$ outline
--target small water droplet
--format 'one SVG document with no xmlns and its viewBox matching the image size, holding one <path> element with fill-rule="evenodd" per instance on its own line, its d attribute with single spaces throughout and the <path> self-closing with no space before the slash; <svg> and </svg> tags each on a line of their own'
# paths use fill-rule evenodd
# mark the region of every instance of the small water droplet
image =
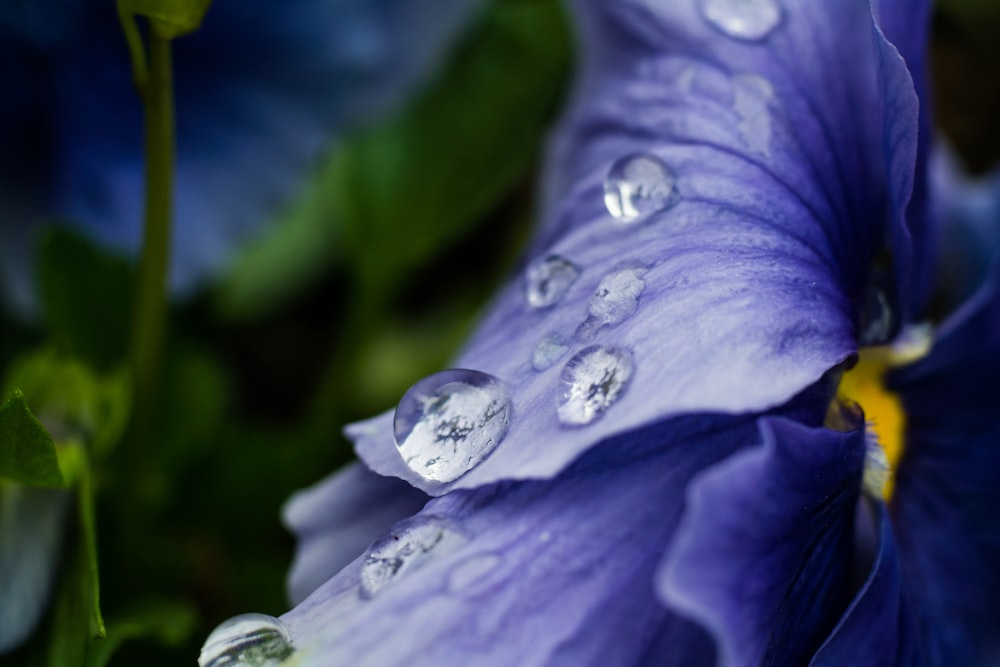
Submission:
<svg viewBox="0 0 1000 667">
<path fill-rule="evenodd" d="M 568 350 L 569 346 L 566 340 L 558 334 L 553 333 L 548 335 L 540 341 L 533 352 L 532 359 L 532 366 L 537 371 L 542 371 L 547 369 L 554 365 Z"/>
<path fill-rule="evenodd" d="M 766 37 L 778 26 L 782 17 L 781 8 L 777 0 L 701 0 L 700 6 L 703 17 L 714 27 L 729 37 L 742 40 L 757 41 Z"/>
<path fill-rule="evenodd" d="M 589 424 L 598 418 L 622 396 L 635 369 L 631 352 L 625 348 L 595 345 L 583 349 L 567 362 L 561 376 L 563 391 L 558 409 L 558 417 L 563 424 L 573 426 Z"/>
<path fill-rule="evenodd" d="M 283 622 L 276 618 L 262 614 L 244 614 L 232 618 L 219 625 L 209 636 L 202 647 L 198 662 L 200 667 L 276 667 L 292 656 L 295 651 L 288 628 Z"/>
<path fill-rule="evenodd" d="M 419 515 L 396 524 L 390 532 L 373 543 L 367 551 L 360 572 L 360 593 L 363 598 L 368 599 L 405 573 L 421 567 L 435 553 L 439 555 L 465 542 L 465 537 L 448 522 L 438 517 Z"/>
<path fill-rule="evenodd" d="M 434 374 L 414 384 L 401 399 L 394 414 L 394 434 L 397 447 L 406 464 L 424 479 L 440 482 L 450 482 L 464 475 L 489 455 L 505 435 L 509 424 L 511 409 L 509 390 L 503 382 L 488 374 L 473 370 L 453 369 Z"/>
<path fill-rule="evenodd" d="M 562 299 L 579 276 L 579 269 L 569 261 L 557 255 L 550 255 L 536 259 L 526 269 L 526 295 L 529 305 L 534 308 L 543 308 L 551 306 L 557 303 Z"/>
<path fill-rule="evenodd" d="M 604 181 L 604 200 L 606 208 L 613 217 L 626 222 L 630 222 L 642 217 L 673 206 L 678 200 L 675 175 L 665 163 L 656 156 L 645 153 L 635 153 L 624 156 L 613 163 Z"/>
<path fill-rule="evenodd" d="M 614 326 L 619 324 L 637 311 L 639 297 L 645 289 L 645 283 L 642 278 L 646 272 L 642 269 L 626 269 L 610 273 L 602 278 L 589 304 L 589 313 L 603 325 Z"/>
<path fill-rule="evenodd" d="M 456 565 L 448 577 L 448 589 L 452 594 L 474 595 L 484 592 L 495 582 L 496 577 L 492 576 L 502 562 L 502 557 L 494 553 L 482 553 L 470 556 Z"/>
</svg>

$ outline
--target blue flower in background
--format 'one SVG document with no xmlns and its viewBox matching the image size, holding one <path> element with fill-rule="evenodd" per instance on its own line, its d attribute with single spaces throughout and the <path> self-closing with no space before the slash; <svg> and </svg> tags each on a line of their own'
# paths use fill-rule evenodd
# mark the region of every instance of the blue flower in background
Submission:
<svg viewBox="0 0 1000 667">
<path fill-rule="evenodd" d="M 881 456 L 890 439 L 854 409 L 828 411 L 860 348 L 907 334 L 929 291 L 936 231 L 927 212 L 928 119 L 922 104 L 925 3 L 686 0 L 577 0 L 573 5 L 583 63 L 573 101 L 550 147 L 542 224 L 519 279 L 505 289 L 457 361 L 463 372 L 421 381 L 396 410 L 349 429 L 361 461 L 289 503 L 285 518 L 302 540 L 289 583 L 296 607 L 277 621 L 242 619 L 243 638 L 270 632 L 299 651 L 301 664 L 698 665 L 990 665 L 998 658 L 1000 532 L 995 381 L 1000 350 L 998 271 L 934 333 L 933 346 L 887 372 L 882 387 L 898 395 L 907 420 L 899 456 Z M 207 656 L 234 640 L 228 625 L 206 644 Z M 863 399 L 871 420 L 882 414 Z"/>
<path fill-rule="evenodd" d="M 254 1 L 216 0 L 199 31 L 176 41 L 174 56 L 178 137 L 174 244 L 170 280 L 174 291 L 188 291 L 221 268 L 239 242 L 250 236 L 284 204 L 305 171 L 344 129 L 367 115 L 382 112 L 430 72 L 480 4 L 471 0 L 444 0 L 430 11 L 401 0 L 294 0 L 276 5 Z M 49 0 L 39 3 L 10 2 L 0 8 L 0 78 L 6 86 L 0 106 L 0 275 L 8 302 L 21 310 L 30 309 L 33 299 L 32 256 L 42 228 L 53 223 L 71 225 L 116 251 L 135 253 L 140 242 L 142 223 L 142 108 L 132 84 L 131 66 L 113 1 Z"/>
</svg>

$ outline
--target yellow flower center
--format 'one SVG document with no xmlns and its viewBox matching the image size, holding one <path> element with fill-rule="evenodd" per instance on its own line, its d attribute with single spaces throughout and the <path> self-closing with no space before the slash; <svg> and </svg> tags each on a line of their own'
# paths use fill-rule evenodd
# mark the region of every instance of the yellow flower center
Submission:
<svg viewBox="0 0 1000 667">
<path fill-rule="evenodd" d="M 900 397 L 886 388 L 884 378 L 889 369 L 911 363 L 926 355 L 932 343 L 930 327 L 914 327 L 906 331 L 890 345 L 866 348 L 860 351 L 858 363 L 843 375 L 837 391 L 838 400 L 859 404 L 864 412 L 869 450 L 866 457 L 864 483 L 866 490 L 887 500 L 891 497 L 893 488 L 892 476 L 903 454 L 905 441 L 906 416 Z"/>
</svg>

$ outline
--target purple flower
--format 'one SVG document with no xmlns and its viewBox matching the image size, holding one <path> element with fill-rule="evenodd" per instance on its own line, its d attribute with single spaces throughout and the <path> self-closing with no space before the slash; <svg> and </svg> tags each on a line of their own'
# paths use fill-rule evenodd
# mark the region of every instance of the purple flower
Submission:
<svg viewBox="0 0 1000 667">
<path fill-rule="evenodd" d="M 247 0 L 216 0 L 208 10 L 201 30 L 177 40 L 174 51 L 178 135 L 175 226 L 170 283 L 175 291 L 188 291 L 220 270 L 239 242 L 248 238 L 288 200 L 305 171 L 345 128 L 359 119 L 383 111 L 430 71 L 481 4 L 467 0 L 447 0 L 424 12 L 401 0 L 291 0 L 278 6 Z M 23 310 L 34 302 L 30 263 L 41 230 L 55 220 L 72 225 L 113 250 L 134 253 L 140 244 L 142 213 L 142 109 L 132 83 L 131 65 L 113 1 L 48 0 L 39 3 L 11 2 L 0 7 L 0 76 L 5 88 L 0 100 L 0 215 L 0 275 L 7 300 Z"/>
<path fill-rule="evenodd" d="M 292 501 L 285 516 L 303 540 L 292 578 L 294 609 L 282 617 L 284 637 L 307 665 L 633 665 L 818 665 L 989 664 L 997 659 L 1000 534 L 996 405 L 1000 331 L 997 273 L 935 333 L 932 350 L 887 373 L 884 388 L 900 395 L 907 422 L 900 459 L 883 456 L 890 440 L 834 396 L 862 347 L 896 341 L 897 354 L 929 290 L 934 247 L 925 176 L 929 119 L 922 111 L 925 3 L 690 0 L 578 0 L 573 4 L 583 62 L 574 98 L 550 148 L 542 223 L 519 278 L 505 289 L 455 365 L 477 371 L 429 377 L 411 389 L 396 411 L 348 429 L 367 471 L 355 466 Z M 404 479 L 427 496 L 375 475 Z M 351 560 L 363 534 L 374 543 Z M 335 506 L 361 509 L 324 519 Z M 426 501 L 415 516 L 386 527 Z M 329 580 L 303 599 L 314 581 Z"/>
</svg>

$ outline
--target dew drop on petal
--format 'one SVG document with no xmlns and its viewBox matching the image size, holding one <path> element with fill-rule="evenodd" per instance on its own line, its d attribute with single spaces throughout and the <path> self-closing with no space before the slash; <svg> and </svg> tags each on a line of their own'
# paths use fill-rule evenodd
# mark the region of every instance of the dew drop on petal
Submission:
<svg viewBox="0 0 1000 667">
<path fill-rule="evenodd" d="M 667 208 L 673 206 L 679 198 L 676 188 L 676 177 L 670 168 L 656 156 L 646 153 L 635 153 L 624 156 L 613 163 L 604 181 L 604 202 L 609 213 L 618 220 L 629 222 Z"/>
<path fill-rule="evenodd" d="M 568 350 L 569 346 L 566 340 L 558 334 L 553 333 L 548 335 L 541 340 L 533 351 L 532 358 L 532 366 L 537 371 L 542 371 L 547 369 L 554 365 Z"/>
<path fill-rule="evenodd" d="M 579 269 L 569 261 L 557 255 L 550 255 L 536 259 L 526 269 L 526 297 L 530 306 L 534 308 L 543 308 L 551 306 L 557 303 L 562 299 L 579 276 Z"/>
<path fill-rule="evenodd" d="M 510 392 L 505 383 L 486 373 L 463 369 L 454 369 L 437 373 L 420 380 L 407 391 L 396 408 L 394 419 L 394 434 L 397 448 L 409 468 L 426 480 L 441 482 L 450 482 L 462 476 L 486 458 L 506 434 L 511 414 Z"/>
<path fill-rule="evenodd" d="M 276 667 L 292 656 L 295 651 L 288 628 L 283 622 L 276 618 L 262 614 L 244 614 L 232 618 L 219 625 L 209 636 L 202 647 L 198 662 L 200 667 Z"/>
<path fill-rule="evenodd" d="M 598 418 L 621 397 L 628 385 L 634 370 L 632 353 L 626 348 L 596 345 L 585 348 L 569 360 L 563 370 L 561 377 L 563 388 L 557 415 L 564 425 L 577 426 L 589 424 Z"/>
<path fill-rule="evenodd" d="M 740 40 L 755 41 L 763 39 L 777 27 L 781 20 L 781 8 L 777 0 L 701 0 L 700 7 L 703 16 L 708 23 L 729 37 Z"/>
<path fill-rule="evenodd" d="M 639 297 L 645 289 L 645 283 L 642 279 L 646 271 L 642 269 L 625 269 L 610 273 L 602 278 L 589 304 L 589 314 L 603 325 L 614 326 L 627 319 L 637 311 Z"/>
<path fill-rule="evenodd" d="M 401 576 L 422 566 L 435 554 L 439 555 L 465 542 L 465 537 L 447 521 L 438 517 L 418 515 L 397 524 L 384 536 L 375 541 L 366 552 L 360 571 L 360 593 L 363 598 L 369 599 Z"/>
</svg>

